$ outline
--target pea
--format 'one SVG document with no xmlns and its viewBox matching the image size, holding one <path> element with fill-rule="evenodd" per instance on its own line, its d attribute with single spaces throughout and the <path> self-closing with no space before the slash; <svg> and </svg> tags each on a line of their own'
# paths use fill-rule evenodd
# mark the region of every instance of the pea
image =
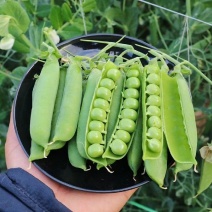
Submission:
<svg viewBox="0 0 212 212">
<path fill-rule="evenodd" d="M 128 108 L 124 109 L 121 111 L 121 118 L 125 118 L 130 119 L 134 121 L 136 121 L 136 120 L 138 116 L 138 114 L 136 110 Z"/>
<path fill-rule="evenodd" d="M 154 127 L 161 128 L 162 125 L 161 120 L 158 116 L 151 116 L 148 120 L 148 126 L 150 127 Z"/>
<path fill-rule="evenodd" d="M 162 138 L 162 135 L 161 130 L 155 127 L 150 127 L 147 132 L 147 136 L 151 138 L 160 139 Z"/>
<path fill-rule="evenodd" d="M 134 121 L 133 120 L 124 118 L 125 119 L 121 119 L 119 123 L 119 129 L 126 130 L 127 132 L 132 133 L 135 129 L 136 125 Z"/>
<path fill-rule="evenodd" d="M 100 121 L 96 121 L 94 120 L 90 122 L 89 125 L 89 129 L 92 131 L 98 131 L 102 133 L 103 131 L 104 133 L 104 124 Z"/>
<path fill-rule="evenodd" d="M 104 99 L 100 98 L 98 98 L 94 100 L 94 105 L 93 106 L 97 108 L 100 108 L 106 111 L 108 111 L 110 106 L 108 101 Z"/>
<path fill-rule="evenodd" d="M 126 75 L 128 78 L 131 77 L 138 77 L 139 75 L 139 71 L 136 69 L 131 69 L 127 71 Z"/>
<path fill-rule="evenodd" d="M 147 115 L 156 116 L 160 116 L 161 115 L 161 111 L 159 107 L 151 105 L 147 108 Z"/>
<path fill-rule="evenodd" d="M 108 78 L 105 78 L 100 81 L 100 85 L 101 87 L 105 87 L 109 89 L 110 90 L 112 90 L 115 86 L 115 84 L 113 80 Z"/>
<path fill-rule="evenodd" d="M 152 74 L 149 74 L 146 80 L 147 82 L 153 84 L 160 85 L 160 79 L 159 75 L 155 73 L 150 73 Z"/>
<path fill-rule="evenodd" d="M 147 140 L 147 145 L 150 151 L 151 150 L 153 152 L 159 153 L 160 151 L 161 153 L 162 147 L 161 142 L 157 139 L 151 139 Z"/>
<path fill-rule="evenodd" d="M 87 138 L 88 142 L 92 144 L 96 143 L 103 144 L 104 144 L 103 139 L 103 138 L 102 134 L 98 131 L 90 131 L 89 133 L 88 131 Z"/>
<path fill-rule="evenodd" d="M 95 144 L 90 145 L 88 148 L 88 155 L 93 158 L 95 158 L 99 157 L 103 154 L 104 150 L 104 149 L 103 145 L 95 143 Z"/>
<path fill-rule="evenodd" d="M 125 86 L 128 88 L 139 88 L 140 86 L 140 80 L 136 77 L 131 77 L 127 79 L 126 82 Z"/>
<path fill-rule="evenodd" d="M 146 93 L 147 93 L 151 95 L 156 94 L 154 95 L 159 95 L 160 94 L 160 90 L 159 86 L 158 86 L 154 84 L 151 84 L 147 85 L 146 89 Z"/>
<path fill-rule="evenodd" d="M 115 134 L 115 138 L 118 139 L 122 140 L 123 142 L 128 143 L 130 141 L 131 137 L 129 133 L 127 131 L 123 130 L 117 130 Z"/>
<path fill-rule="evenodd" d="M 93 120 L 104 121 L 106 120 L 106 113 L 103 109 L 99 108 L 93 108 L 91 111 L 91 117 Z"/>
<path fill-rule="evenodd" d="M 155 95 L 150 95 L 147 99 L 147 105 L 158 106 L 162 105 L 161 104 L 161 98 L 159 96 Z"/>
<path fill-rule="evenodd" d="M 133 98 L 138 99 L 139 97 L 139 91 L 137 89 L 133 88 L 129 88 L 125 90 L 124 91 L 123 93 L 125 98 Z"/>
<path fill-rule="evenodd" d="M 123 141 L 119 139 L 115 139 L 115 141 L 114 139 L 110 145 L 111 151 L 116 155 L 121 155 L 125 154 L 127 150 L 127 146 Z"/>
<path fill-rule="evenodd" d="M 96 97 L 98 98 L 102 98 L 106 100 L 109 100 L 110 99 L 112 95 L 111 91 L 107 88 L 103 87 L 99 87 L 96 92 Z"/>
<path fill-rule="evenodd" d="M 110 69 L 107 73 L 107 77 L 111 79 L 116 82 L 121 75 L 121 72 L 117 69 L 114 68 Z"/>
<path fill-rule="evenodd" d="M 123 107 L 125 108 L 136 109 L 134 110 L 138 109 L 139 103 L 137 99 L 132 98 L 128 98 L 126 99 L 125 99 L 123 103 Z"/>
</svg>

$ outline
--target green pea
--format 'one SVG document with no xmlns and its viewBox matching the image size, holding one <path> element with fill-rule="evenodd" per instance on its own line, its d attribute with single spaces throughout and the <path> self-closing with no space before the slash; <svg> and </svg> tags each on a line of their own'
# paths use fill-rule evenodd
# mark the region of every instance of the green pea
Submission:
<svg viewBox="0 0 212 212">
<path fill-rule="evenodd" d="M 101 87 L 105 87 L 109 89 L 110 90 L 112 90 L 115 86 L 115 84 L 113 80 L 108 78 L 105 78 L 100 81 L 100 85 Z"/>
<path fill-rule="evenodd" d="M 151 116 L 148 120 L 148 126 L 150 127 L 154 127 L 161 128 L 162 125 L 161 120 L 158 116 Z"/>
<path fill-rule="evenodd" d="M 119 139 L 125 142 L 126 143 L 128 143 L 130 141 L 131 137 L 129 133 L 130 132 L 128 132 L 124 130 L 117 130 L 115 134 L 115 138 L 118 139 Z"/>
<path fill-rule="evenodd" d="M 106 100 L 109 100 L 110 99 L 112 95 L 111 91 L 107 88 L 103 87 L 99 87 L 96 92 L 96 97 L 98 98 L 102 98 Z"/>
<path fill-rule="evenodd" d="M 125 118 L 130 119 L 134 121 L 136 121 L 136 120 L 138 116 L 137 110 L 136 112 L 134 109 L 126 108 L 127 109 L 123 109 L 121 112 L 121 118 Z"/>
<path fill-rule="evenodd" d="M 161 153 L 162 147 L 162 143 L 157 139 L 153 139 L 155 138 L 151 139 L 148 139 L 147 141 L 147 145 L 150 151 L 151 150 L 153 152 L 159 153 L 160 151 Z"/>
<path fill-rule="evenodd" d="M 159 75 L 155 73 L 150 73 L 152 74 L 149 74 L 146 80 L 147 82 L 153 84 L 160 85 L 160 79 Z"/>
<path fill-rule="evenodd" d="M 94 102 L 93 106 L 97 108 L 100 108 L 106 111 L 108 111 L 110 106 L 108 101 L 104 99 L 100 98 L 98 98 L 94 100 Z"/>
<path fill-rule="evenodd" d="M 95 158 L 99 157 L 103 154 L 104 150 L 104 149 L 103 145 L 95 143 L 95 144 L 90 145 L 88 148 L 88 155 L 93 158 Z"/>
<path fill-rule="evenodd" d="M 154 127 L 150 127 L 147 132 L 147 136 L 151 138 L 160 139 L 162 138 L 162 134 L 161 129 Z"/>
<path fill-rule="evenodd" d="M 127 145 L 122 140 L 118 139 L 114 139 L 110 145 L 111 151 L 116 155 L 122 155 L 126 153 L 127 149 Z"/>
<path fill-rule="evenodd" d="M 156 94 L 154 95 L 159 95 L 160 94 L 160 90 L 159 86 L 158 86 L 154 84 L 151 84 L 147 85 L 146 89 L 146 93 L 147 93 L 151 95 Z"/>
<path fill-rule="evenodd" d="M 119 123 L 119 129 L 125 130 L 130 133 L 134 132 L 136 125 L 134 121 L 133 120 L 124 118 L 125 119 L 121 119 Z"/>
<path fill-rule="evenodd" d="M 125 90 L 124 91 L 123 93 L 125 98 L 133 98 L 138 99 L 139 97 L 139 91 L 137 89 L 133 88 L 129 88 Z"/>
<path fill-rule="evenodd" d="M 106 121 L 106 113 L 103 109 L 99 108 L 93 108 L 91 111 L 91 118 L 94 120 L 102 121 Z"/>
<path fill-rule="evenodd" d="M 156 116 L 160 116 L 161 115 L 161 111 L 159 107 L 151 105 L 147 108 L 147 115 Z"/>
<path fill-rule="evenodd" d="M 124 100 L 123 105 L 124 108 L 128 108 L 137 110 L 139 106 L 139 103 L 137 99 L 132 98 L 128 98 Z"/>
<path fill-rule="evenodd" d="M 103 131 L 104 133 L 104 124 L 100 121 L 99 121 L 94 120 L 90 122 L 89 125 L 89 129 L 92 131 L 98 131 L 102 133 Z"/>
<path fill-rule="evenodd" d="M 140 80 L 136 77 L 131 77 L 127 79 L 126 82 L 125 86 L 128 88 L 139 88 L 140 86 Z"/>
<path fill-rule="evenodd" d="M 161 98 L 159 96 L 155 95 L 150 95 L 147 99 L 147 105 L 158 106 L 162 105 L 161 104 Z"/>
<path fill-rule="evenodd" d="M 103 139 L 103 138 L 102 134 L 98 131 L 90 131 L 89 133 L 88 131 L 87 138 L 88 142 L 92 144 L 96 143 L 103 144 L 104 144 Z"/>
<path fill-rule="evenodd" d="M 139 71 L 136 69 L 131 69 L 127 71 L 126 75 L 128 78 L 131 77 L 138 77 L 139 75 Z"/>
<path fill-rule="evenodd" d="M 116 82 L 117 81 L 120 76 L 121 78 L 121 72 L 117 69 L 114 68 L 110 69 L 107 73 L 107 77 L 111 79 Z"/>
</svg>

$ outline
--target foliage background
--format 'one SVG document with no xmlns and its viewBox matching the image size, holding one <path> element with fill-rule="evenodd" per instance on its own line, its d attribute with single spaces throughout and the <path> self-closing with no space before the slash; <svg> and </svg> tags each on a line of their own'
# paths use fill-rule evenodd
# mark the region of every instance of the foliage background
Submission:
<svg viewBox="0 0 212 212">
<path fill-rule="evenodd" d="M 212 20 L 211 16 L 212 12 L 212 0 L 177 0 L 173 1 L 161 0 L 149 0 L 149 2 L 204 21 L 210 23 L 207 24 L 191 19 L 182 16 L 148 4 L 137 0 L 72 0 L 58 1 L 60 0 L 46 0 L 42 1 L 32 0 L 17 0 L 19 1 L 8 0 L 19 4 L 23 11 L 22 17 L 27 15 L 28 19 L 21 20 L 16 9 L 8 7 L 0 10 L 0 14 L 8 14 L 18 19 L 19 26 L 26 25 L 27 29 L 22 29 L 22 33 L 17 35 L 15 31 L 11 31 L 17 39 L 13 49 L 8 51 L 0 50 L 0 172 L 6 170 L 4 151 L 4 147 L 9 120 L 10 111 L 15 92 L 23 75 L 38 55 L 45 37 L 42 32 L 44 27 L 53 27 L 57 32 L 60 37 L 61 41 L 67 40 L 85 34 L 102 32 L 123 34 L 138 38 L 149 43 L 172 56 L 175 55 L 181 57 L 190 61 L 211 79 L 212 73 Z M 162 190 L 152 182 L 139 189 L 123 209 L 123 212 L 152 211 L 205 211 L 212 206 L 212 187 L 197 198 L 193 198 L 196 191 L 196 186 L 199 181 L 199 175 L 190 170 L 179 175 L 178 179 L 174 184 L 172 181 L 173 177 L 171 168 L 166 180 L 169 185 L 167 190 Z M 200 120 L 197 121 L 199 132 L 199 139 L 198 146 L 199 148 L 212 140 L 212 104 L 211 100 L 212 92 L 212 88 L 197 74 L 193 73 L 188 79 L 191 91 L 194 106 L 196 111 L 200 111 Z M 201 165 L 201 160 L 197 151 L 199 163 Z M 0 0 L 0 5 L 4 3 L 4 0 Z M 25 24 L 21 22 L 25 20 Z"/>
</svg>

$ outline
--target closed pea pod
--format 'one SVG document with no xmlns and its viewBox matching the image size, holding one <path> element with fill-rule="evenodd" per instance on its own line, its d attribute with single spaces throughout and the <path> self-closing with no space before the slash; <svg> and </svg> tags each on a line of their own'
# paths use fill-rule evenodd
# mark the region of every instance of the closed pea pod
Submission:
<svg viewBox="0 0 212 212">
<path fill-rule="evenodd" d="M 78 151 L 76 140 L 76 139 L 74 136 L 68 143 L 68 157 L 69 161 L 73 167 L 79 168 L 85 171 L 87 170 L 86 163 L 86 159 L 81 156 Z"/>
<path fill-rule="evenodd" d="M 163 106 L 162 111 L 164 131 L 167 140 L 167 144 L 170 152 L 175 161 L 182 163 L 196 163 L 192 150 L 191 146 L 188 139 L 187 129 L 187 124 L 185 125 L 184 117 L 185 112 L 181 112 L 187 109 L 181 105 L 182 104 L 178 88 L 177 79 L 176 77 L 171 77 L 167 74 L 167 70 L 162 70 L 161 76 L 162 80 L 162 96 Z M 185 99 L 190 105 L 190 99 Z"/>
<path fill-rule="evenodd" d="M 79 115 L 82 96 L 82 77 L 81 68 L 77 61 L 73 58 L 70 58 L 70 63 L 67 70 L 66 76 L 66 80 L 61 104 L 60 111 L 56 125 L 55 133 L 53 139 L 52 144 L 56 141 L 67 141 L 71 139 L 74 135 L 75 134 L 78 122 Z M 78 92 L 77 94 L 76 96 L 76 92 Z"/>
<path fill-rule="evenodd" d="M 186 131 L 188 136 L 188 142 L 190 143 L 191 147 L 192 153 L 194 156 L 195 157 L 197 149 L 197 133 L 195 117 L 194 109 L 192 103 L 191 96 L 189 91 L 188 86 L 184 78 L 181 74 L 177 74 L 175 77 L 177 78 L 177 81 L 179 93 L 181 101 L 182 108 L 184 108 L 182 111 L 184 119 L 184 123 L 186 127 Z M 192 163 L 188 164 L 190 163 L 184 164 L 186 163 L 180 163 L 176 162 L 174 170 L 175 175 L 177 175 L 178 172 L 184 171 L 190 169 L 193 165 Z"/>
<path fill-rule="evenodd" d="M 48 144 L 49 139 L 50 135 L 52 118 L 53 114 L 54 107 L 59 81 L 59 63 L 57 58 L 53 55 L 51 55 L 46 61 L 41 71 L 36 87 L 36 91 L 33 95 L 33 101 L 30 120 L 30 134 L 33 141 L 45 148 Z"/>
</svg>

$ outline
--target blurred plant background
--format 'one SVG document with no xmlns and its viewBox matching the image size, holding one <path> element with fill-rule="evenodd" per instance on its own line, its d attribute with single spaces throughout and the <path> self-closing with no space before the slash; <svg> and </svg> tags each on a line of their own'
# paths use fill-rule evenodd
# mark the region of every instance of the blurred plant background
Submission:
<svg viewBox="0 0 212 212">
<path fill-rule="evenodd" d="M 132 0 L 47 0 L 41 1 L 37 0 L 0 0 L 0 38 L 2 39 L 0 43 L 0 172 L 6 170 L 4 151 L 4 147 L 9 120 L 12 102 L 17 88 L 23 75 L 30 66 L 39 55 L 43 47 L 41 43 L 46 42 L 45 33 L 42 32 L 45 27 L 56 31 L 60 38 L 61 42 L 81 35 L 93 33 L 113 33 L 129 35 L 147 42 L 170 55 L 180 57 L 189 60 L 207 76 L 212 80 L 212 0 L 177 0 L 173 1 L 161 0 L 150 0 L 146 1 Z M 170 168 L 166 181 L 168 186 L 168 190 L 162 190 L 152 182 L 147 184 L 139 189 L 128 202 L 121 212 L 156 211 L 165 211 L 167 212 L 178 211 L 184 212 L 207 211 L 212 207 L 212 186 L 196 198 L 192 198 L 196 193 L 196 187 L 199 182 L 199 175 L 192 170 L 180 173 L 176 182 L 173 182 L 174 177 Z M 188 79 L 196 114 L 198 130 L 199 134 L 198 149 L 212 140 L 212 87 L 197 74 L 193 73 Z M 198 171 L 201 167 L 201 159 L 197 151 L 197 157 L 199 164 Z M 14 42 L 13 48 L 8 50 L 6 49 L 10 42 Z M 15 40 L 8 36 L 8 32 Z"/>
</svg>

